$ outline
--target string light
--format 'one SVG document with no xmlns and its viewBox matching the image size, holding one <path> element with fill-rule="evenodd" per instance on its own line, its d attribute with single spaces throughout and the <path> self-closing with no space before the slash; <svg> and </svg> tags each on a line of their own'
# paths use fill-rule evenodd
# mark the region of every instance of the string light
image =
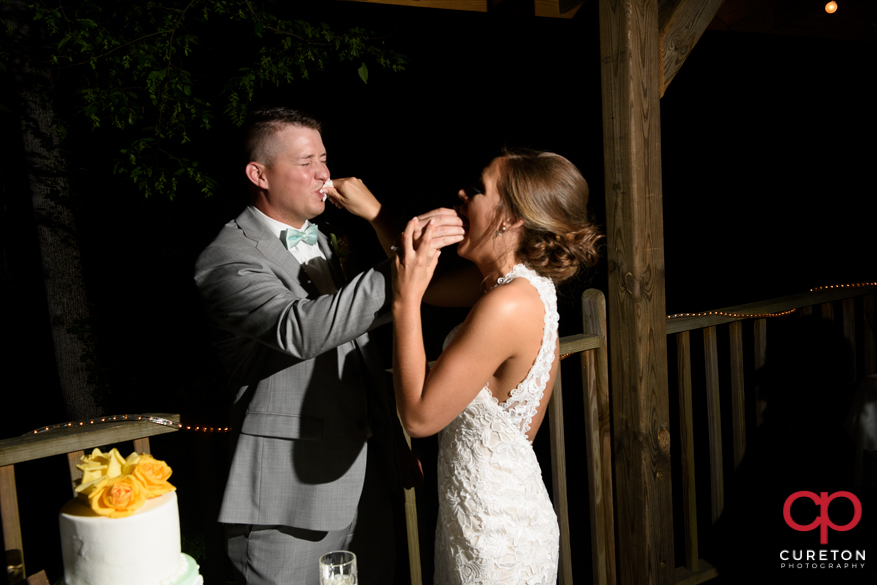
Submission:
<svg viewBox="0 0 877 585">
<path fill-rule="evenodd" d="M 720 316 L 738 318 L 758 318 L 777 317 L 787 315 L 796 311 L 798 309 L 793 309 L 786 311 L 777 313 L 745 314 L 732 313 L 721 311 L 712 311 L 696 313 L 681 313 L 667 316 L 668 319 L 687 317 L 698 317 L 715 315 Z M 866 282 L 862 283 L 822 286 L 809 289 L 809 292 L 816 292 L 824 290 L 877 286 L 877 282 Z"/>
<path fill-rule="evenodd" d="M 837 11 L 838 6 L 836 2 L 832 1 L 829 1 L 825 6 L 825 11 L 830 14 L 832 14 Z"/>
<path fill-rule="evenodd" d="M 877 286 L 877 282 L 864 282 L 866 283 L 861 283 L 838 285 L 834 285 L 811 288 L 809 292 L 814 292 L 824 290 L 846 288 L 851 288 L 873 286 Z"/>
<path fill-rule="evenodd" d="M 184 427 L 181 423 L 167 419 L 162 417 L 126 414 L 122 415 L 107 416 L 99 418 L 90 419 L 86 421 L 77 421 L 67 422 L 41 427 L 25 434 L 26 435 L 38 434 L 61 428 L 67 428 L 75 425 L 82 426 L 86 424 L 96 424 L 111 422 L 131 422 L 142 421 L 178 429 L 179 430 L 193 430 L 205 432 L 230 432 L 230 427 L 208 427 L 196 426 L 193 428 L 190 424 Z"/>
<path fill-rule="evenodd" d="M 787 315 L 796 311 L 798 309 L 792 309 L 787 311 L 776 313 L 746 314 L 732 313 L 721 311 L 711 311 L 695 313 L 683 313 L 668 315 L 667 319 L 687 317 L 718 316 L 738 318 L 758 318 L 777 317 Z"/>
</svg>

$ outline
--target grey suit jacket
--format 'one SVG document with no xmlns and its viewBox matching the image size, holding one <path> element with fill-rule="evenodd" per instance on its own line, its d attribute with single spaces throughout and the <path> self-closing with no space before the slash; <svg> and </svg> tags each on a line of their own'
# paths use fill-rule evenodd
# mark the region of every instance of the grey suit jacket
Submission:
<svg viewBox="0 0 877 585">
<path fill-rule="evenodd" d="M 388 261 L 344 283 L 339 264 L 322 233 L 318 243 L 330 263 L 338 292 L 321 296 L 301 265 L 255 214 L 248 209 L 224 226 L 215 240 L 203 251 L 196 262 L 195 280 L 207 314 L 217 332 L 216 348 L 228 371 L 234 398 L 231 420 L 233 436 L 232 460 L 219 518 L 224 523 L 284 525 L 313 530 L 335 530 L 348 526 L 354 516 L 364 480 L 368 436 L 372 429 L 390 426 L 383 374 L 375 348 L 369 344 L 368 331 L 390 320 L 391 281 Z"/>
</svg>

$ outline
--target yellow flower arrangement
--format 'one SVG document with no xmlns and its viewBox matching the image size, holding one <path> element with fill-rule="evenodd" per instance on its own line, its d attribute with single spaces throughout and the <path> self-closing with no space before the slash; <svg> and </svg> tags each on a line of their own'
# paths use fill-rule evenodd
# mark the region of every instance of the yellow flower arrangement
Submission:
<svg viewBox="0 0 877 585">
<path fill-rule="evenodd" d="M 95 513 L 112 518 L 119 518 L 130 516 L 149 499 L 177 489 L 167 481 L 173 472 L 164 461 L 157 460 L 148 454 L 131 453 L 127 458 L 122 458 L 117 448 L 105 453 L 95 448 L 90 455 L 83 456 L 77 466 L 84 474 L 75 490 L 77 495 L 87 503 Z"/>
</svg>

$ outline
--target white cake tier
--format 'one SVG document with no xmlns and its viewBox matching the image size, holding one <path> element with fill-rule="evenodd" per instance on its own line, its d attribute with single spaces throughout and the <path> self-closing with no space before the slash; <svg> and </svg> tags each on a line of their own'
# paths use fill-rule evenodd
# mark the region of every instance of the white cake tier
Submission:
<svg viewBox="0 0 877 585">
<path fill-rule="evenodd" d="M 191 568 L 180 565 L 192 559 L 181 559 L 181 551 L 178 506 L 175 492 L 170 492 L 157 498 L 150 499 L 134 514 L 128 517 L 114 519 L 97 515 L 85 503 L 75 498 L 61 508 L 60 527 L 66 585 L 161 585 L 174 583 L 186 573 L 192 583 Z"/>
</svg>

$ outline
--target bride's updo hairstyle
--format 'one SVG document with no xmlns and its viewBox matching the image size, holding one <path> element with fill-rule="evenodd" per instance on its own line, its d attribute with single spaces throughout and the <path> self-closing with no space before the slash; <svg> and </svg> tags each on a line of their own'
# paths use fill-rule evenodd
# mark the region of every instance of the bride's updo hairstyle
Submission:
<svg viewBox="0 0 877 585">
<path fill-rule="evenodd" d="M 602 236 L 590 219 L 587 209 L 589 190 L 587 183 L 576 167 L 565 158 L 554 153 L 533 151 L 504 152 L 496 161 L 496 185 L 500 198 L 497 210 L 497 220 L 510 216 L 523 221 L 520 245 L 516 254 L 518 259 L 543 276 L 560 283 L 574 276 L 579 270 L 596 264 L 598 257 L 597 245 Z"/>
</svg>

